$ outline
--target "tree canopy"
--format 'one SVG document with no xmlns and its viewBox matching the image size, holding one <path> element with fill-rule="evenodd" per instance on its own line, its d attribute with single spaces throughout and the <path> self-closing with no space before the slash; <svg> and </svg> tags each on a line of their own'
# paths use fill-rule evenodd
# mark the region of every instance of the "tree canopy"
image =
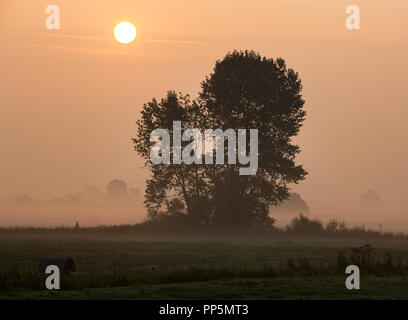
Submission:
<svg viewBox="0 0 408 320">
<path fill-rule="evenodd" d="M 143 106 L 141 119 L 137 121 L 138 132 L 133 141 L 136 150 L 145 160 L 152 173 L 147 182 L 145 201 L 150 217 L 154 219 L 177 215 L 198 223 L 224 227 L 243 226 L 254 228 L 270 228 L 275 220 L 269 216 L 270 207 L 282 203 L 289 195 L 289 184 L 296 183 L 304 179 L 307 173 L 301 165 L 296 164 L 295 157 L 300 151 L 299 147 L 292 143 L 292 138 L 298 134 L 306 115 L 303 109 L 304 101 L 301 94 L 302 86 L 298 73 L 287 67 L 283 59 L 273 59 L 262 57 L 253 51 L 233 51 L 216 63 L 213 72 L 202 82 L 200 94 L 194 101 L 187 95 L 170 91 L 159 103 L 155 98 Z M 168 130 L 172 139 L 173 121 L 181 121 L 183 129 L 196 128 L 203 132 L 207 129 L 258 129 L 258 171 L 252 175 L 240 175 L 238 165 L 226 164 L 168 164 L 153 165 L 150 161 L 150 150 L 155 143 L 149 140 L 151 132 L 159 128 Z M 249 149 L 249 139 L 245 139 Z M 225 158 L 228 151 L 225 146 Z"/>
</svg>

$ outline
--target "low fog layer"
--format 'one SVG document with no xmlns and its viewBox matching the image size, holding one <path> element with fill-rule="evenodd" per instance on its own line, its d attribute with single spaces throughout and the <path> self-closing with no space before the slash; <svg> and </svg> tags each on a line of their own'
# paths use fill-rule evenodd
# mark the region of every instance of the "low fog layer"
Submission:
<svg viewBox="0 0 408 320">
<path fill-rule="evenodd" d="M 371 229 L 376 230 L 399 232 L 408 232 L 408 219 L 400 218 L 406 216 L 406 209 L 402 207 L 399 203 L 394 203 L 386 199 L 382 199 L 375 190 L 369 189 L 352 199 L 346 199 L 341 202 L 335 203 L 322 200 L 313 202 L 305 201 L 300 194 L 295 193 L 291 193 L 289 199 L 280 206 L 271 209 L 271 214 L 276 220 L 276 225 L 281 227 L 289 224 L 291 219 L 302 213 L 309 217 L 314 218 L 326 223 L 333 219 L 341 221 L 345 221 L 348 226 L 364 226 Z"/>
<path fill-rule="evenodd" d="M 125 181 L 119 180 L 111 180 L 104 189 L 89 184 L 80 192 L 49 200 L 41 200 L 35 199 L 28 195 L 19 195 L 0 199 L 0 226 L 4 227 L 13 226 L 43 226 L 47 227 L 68 226 L 75 226 L 76 222 L 81 226 L 133 224 L 146 220 L 146 210 L 143 204 L 144 194 L 140 189 L 128 187 Z M 375 230 L 408 232 L 408 223 L 397 219 L 406 212 L 398 206 L 382 201 L 376 191 L 370 189 L 355 197 L 355 201 L 344 202 L 336 205 L 323 202 L 307 202 L 299 193 L 291 193 L 288 199 L 282 205 L 271 208 L 270 215 L 276 219 L 276 226 L 281 227 L 288 225 L 293 218 L 301 213 L 311 218 L 316 218 L 326 223 L 333 218 L 341 221 L 345 221 L 348 226 L 364 226 Z"/>
<path fill-rule="evenodd" d="M 117 224 L 134 224 L 143 220 L 145 216 L 145 210 L 143 206 L 143 197 L 139 189 L 132 188 L 128 188 L 126 182 L 119 180 L 111 180 L 104 190 L 92 185 L 87 186 L 80 192 L 49 200 L 37 200 L 28 195 L 22 195 L 0 199 L 0 226 L 73 226 L 78 222 L 80 226 L 110 225 Z"/>
</svg>

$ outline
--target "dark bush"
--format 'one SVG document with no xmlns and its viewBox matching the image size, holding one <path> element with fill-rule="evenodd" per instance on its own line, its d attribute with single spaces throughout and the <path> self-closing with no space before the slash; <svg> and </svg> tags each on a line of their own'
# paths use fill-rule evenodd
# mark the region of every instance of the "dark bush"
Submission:
<svg viewBox="0 0 408 320">
<path fill-rule="evenodd" d="M 287 229 L 290 231 L 300 234 L 317 235 L 322 234 L 324 233 L 324 229 L 323 225 L 320 221 L 316 220 L 312 220 L 300 213 L 299 217 L 297 217 L 293 218 L 290 224 Z"/>
</svg>

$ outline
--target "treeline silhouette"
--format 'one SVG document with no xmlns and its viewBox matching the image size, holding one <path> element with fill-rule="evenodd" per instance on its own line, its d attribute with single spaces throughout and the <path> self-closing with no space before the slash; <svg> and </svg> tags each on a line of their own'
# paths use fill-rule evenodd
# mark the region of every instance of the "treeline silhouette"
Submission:
<svg viewBox="0 0 408 320">
<path fill-rule="evenodd" d="M 110 234 L 117 234 L 160 236 L 170 235 L 183 236 L 220 236 L 224 237 L 231 236 L 235 237 L 246 236 L 274 237 L 285 236 L 291 238 L 299 236 L 325 238 L 377 238 L 400 239 L 408 239 L 408 235 L 404 233 L 384 232 L 367 228 L 363 225 L 360 226 L 348 227 L 344 221 L 332 219 L 325 224 L 317 219 L 312 219 L 302 214 L 293 218 L 287 226 L 283 227 L 274 227 L 270 229 L 257 230 L 253 229 L 234 227 L 227 228 L 214 225 L 213 226 L 196 224 L 193 220 L 188 221 L 185 216 L 181 216 L 177 219 L 167 217 L 163 217 L 159 220 L 148 220 L 144 222 L 136 224 L 120 225 L 106 225 L 83 227 L 79 227 L 75 225 L 71 227 L 65 226 L 48 228 L 12 226 L 4 227 L 0 227 L 0 234 L 15 234 L 24 233 L 28 234 L 32 233 L 41 234 L 101 234 L 105 233 Z"/>
</svg>

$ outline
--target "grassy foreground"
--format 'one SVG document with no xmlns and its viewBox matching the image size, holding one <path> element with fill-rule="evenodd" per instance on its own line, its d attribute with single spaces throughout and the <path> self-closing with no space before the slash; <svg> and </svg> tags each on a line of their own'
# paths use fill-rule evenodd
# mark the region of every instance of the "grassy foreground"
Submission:
<svg viewBox="0 0 408 320">
<path fill-rule="evenodd" d="M 408 299 L 408 280 L 403 272 L 392 272 L 386 268 L 367 272 L 361 271 L 361 290 L 350 291 L 345 288 L 346 275 L 337 263 L 338 252 L 369 243 L 375 247 L 376 257 L 381 263 L 386 256 L 405 264 L 408 260 L 408 240 L 374 239 L 329 239 L 282 237 L 234 237 L 227 240 L 220 237 L 195 237 L 159 236 L 151 237 L 119 233 L 63 233 L 59 234 L 17 233 L 0 234 L 0 299 L 7 299 Z M 46 291 L 43 276 L 36 273 L 41 257 L 48 256 L 73 257 L 82 276 L 63 278 L 60 291 Z"/>
</svg>

